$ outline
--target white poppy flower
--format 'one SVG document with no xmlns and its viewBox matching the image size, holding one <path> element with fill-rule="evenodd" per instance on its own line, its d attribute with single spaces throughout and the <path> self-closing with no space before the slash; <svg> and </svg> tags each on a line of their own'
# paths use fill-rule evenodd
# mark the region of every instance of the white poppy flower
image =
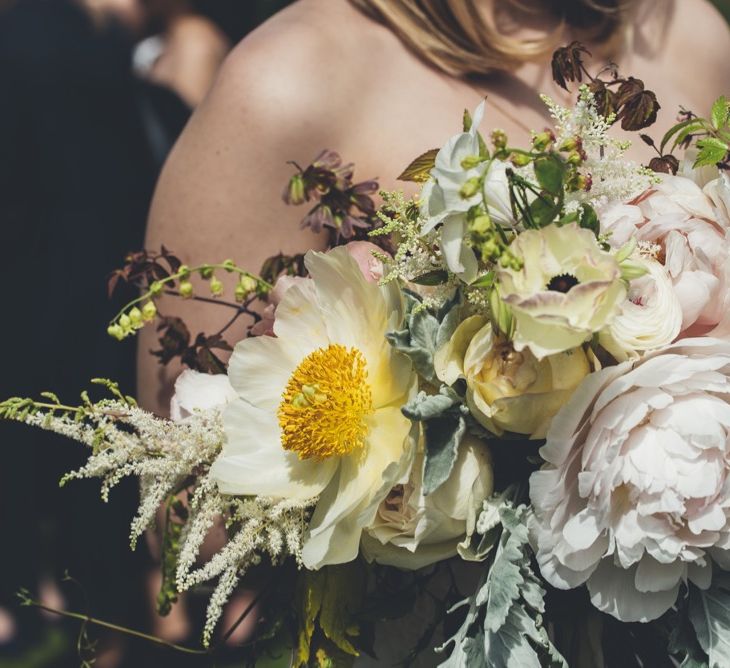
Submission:
<svg viewBox="0 0 730 668">
<path fill-rule="evenodd" d="M 600 248 L 593 233 L 572 223 L 564 226 L 550 225 L 538 230 L 528 230 L 517 236 L 510 246 L 511 253 L 522 263 L 520 270 L 509 267 L 497 269 L 498 288 L 501 298 L 511 308 L 516 324 L 514 339 L 515 348 L 520 351 L 527 347 L 538 359 L 577 347 L 613 320 L 626 296 L 626 285 L 622 279 L 619 264 L 613 256 Z"/>
<path fill-rule="evenodd" d="M 547 464 L 530 478 L 530 494 L 535 516 L 531 530 L 542 575 L 554 586 L 566 590 L 586 584 L 594 606 L 622 621 L 648 621 L 658 618 L 675 603 L 681 584 L 689 580 L 703 589 L 710 585 L 713 558 L 724 568 L 730 567 L 730 343 L 716 338 L 686 339 L 655 353 L 650 353 L 635 364 L 628 362 L 589 375 L 566 405 L 554 418 L 541 454 Z"/>
<path fill-rule="evenodd" d="M 415 451 L 410 422 L 399 411 L 415 390 L 415 375 L 409 361 L 389 345 L 384 334 L 400 325 L 403 303 L 399 290 L 392 283 L 383 288 L 366 280 L 353 257 L 342 247 L 325 254 L 309 252 L 304 260 L 313 280 L 289 288 L 278 305 L 273 337 L 249 338 L 238 343 L 230 360 L 229 377 L 239 397 L 224 410 L 225 439 L 223 451 L 210 470 L 223 494 L 280 497 L 305 500 L 318 497 L 303 548 L 303 562 L 310 570 L 355 559 L 363 527 L 371 523 L 382 500 L 409 469 Z"/>
</svg>

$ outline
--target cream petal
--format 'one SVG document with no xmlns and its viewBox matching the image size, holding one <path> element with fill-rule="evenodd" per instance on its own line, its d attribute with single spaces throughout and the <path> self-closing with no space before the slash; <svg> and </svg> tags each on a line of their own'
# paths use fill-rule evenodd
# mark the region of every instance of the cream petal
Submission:
<svg viewBox="0 0 730 668">
<path fill-rule="evenodd" d="M 634 583 L 636 566 L 626 570 L 615 567 L 611 562 L 611 556 L 602 560 L 599 566 L 587 580 L 587 585 L 593 606 L 623 622 L 647 622 L 658 618 L 674 604 L 678 594 L 680 581 L 673 587 L 661 592 L 639 592 Z"/>
<path fill-rule="evenodd" d="M 242 400 L 236 400 L 227 407 L 224 413 L 224 430 L 227 438 L 222 452 L 211 468 L 211 476 L 217 483 L 222 493 L 234 495 L 255 495 L 303 499 L 310 499 L 320 494 L 333 476 L 336 466 L 336 461 L 300 460 L 296 454 L 281 448 L 279 428 L 275 415 L 255 407 Z"/>
<path fill-rule="evenodd" d="M 308 280 L 296 284 L 288 289 L 276 309 L 276 318 L 274 324 L 274 332 L 276 336 L 286 341 L 288 346 L 298 348 L 300 357 L 304 357 L 317 348 L 326 347 L 329 343 L 326 326 L 318 304 L 318 298 L 314 281 Z"/>
<path fill-rule="evenodd" d="M 228 375 L 232 385 L 242 399 L 253 405 L 270 412 L 275 412 L 280 402 L 289 378 L 301 360 L 301 351 L 292 348 L 289 341 L 268 336 L 246 338 L 237 344 L 229 363 Z"/>
</svg>

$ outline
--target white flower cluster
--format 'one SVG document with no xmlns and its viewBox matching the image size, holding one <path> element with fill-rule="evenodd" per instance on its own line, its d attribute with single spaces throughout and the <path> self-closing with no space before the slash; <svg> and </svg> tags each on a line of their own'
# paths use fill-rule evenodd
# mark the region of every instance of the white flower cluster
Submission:
<svg viewBox="0 0 730 668">
<path fill-rule="evenodd" d="M 181 592 L 211 580 L 218 579 L 208 605 L 203 636 L 204 644 L 208 645 L 225 604 L 245 571 L 267 554 L 275 564 L 290 556 L 301 562 L 302 537 L 309 521 L 311 502 L 269 499 L 264 497 L 238 498 L 220 494 L 216 483 L 208 474 L 209 467 L 221 450 L 224 436 L 219 407 L 188 412 L 185 418 L 177 422 L 161 419 L 139 408 L 115 401 L 106 401 L 88 410 L 83 421 L 71 415 L 32 411 L 22 419 L 28 424 L 55 432 L 89 446 L 93 452 L 83 467 L 66 475 L 63 480 L 98 478 L 102 480 L 102 497 L 106 502 L 111 489 L 125 477 L 134 476 L 140 479 L 140 499 L 138 511 L 132 523 L 130 538 L 133 549 L 142 532 L 153 525 L 159 508 L 170 495 L 189 490 L 188 517 L 181 531 L 175 586 Z M 229 541 L 204 564 L 198 564 L 202 546 L 211 529 L 225 519 L 236 531 L 229 531 Z M 193 488 L 184 485 L 192 473 L 198 473 Z"/>
<path fill-rule="evenodd" d="M 611 138 L 608 134 L 613 122 L 612 117 L 606 118 L 597 109 L 592 94 L 587 85 L 580 87 L 578 103 L 572 108 L 562 107 L 545 94 L 541 96 L 555 122 L 556 141 L 557 145 L 580 137 L 586 158 L 579 170 L 592 181 L 589 191 L 580 190 L 566 194 L 566 212 L 576 211 L 584 203 L 598 209 L 610 202 L 631 200 L 657 182 L 656 174 L 627 159 L 625 154 L 631 143 Z"/>
</svg>

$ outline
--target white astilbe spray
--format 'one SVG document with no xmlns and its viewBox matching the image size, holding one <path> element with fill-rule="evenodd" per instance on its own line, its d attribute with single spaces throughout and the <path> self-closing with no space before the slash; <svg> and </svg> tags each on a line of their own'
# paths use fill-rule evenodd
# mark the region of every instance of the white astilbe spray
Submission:
<svg viewBox="0 0 730 668">
<path fill-rule="evenodd" d="M 64 476 L 62 483 L 75 479 L 96 478 L 101 479 L 101 496 L 106 501 L 112 488 L 126 477 L 133 476 L 140 480 L 140 503 L 131 525 L 130 540 L 133 548 L 143 532 L 153 525 L 160 506 L 173 495 L 188 491 L 188 512 L 181 529 L 175 574 L 177 592 L 181 592 L 207 581 L 219 578 L 209 601 L 202 641 L 208 647 L 224 606 L 242 576 L 250 566 L 260 563 L 264 555 L 277 564 L 292 556 L 301 565 L 302 541 L 315 499 L 306 502 L 254 497 L 238 498 L 220 494 L 216 484 L 208 475 L 210 466 L 220 451 L 225 438 L 219 409 L 197 411 L 185 420 L 173 422 L 146 412 L 115 392 L 117 398 L 93 404 L 85 397 L 81 407 L 62 406 L 54 396 L 51 404 L 16 398 L 0 404 L 0 417 L 12 419 L 66 436 L 91 448 L 92 452 L 84 466 Z M 206 563 L 199 563 L 201 549 L 208 533 L 221 522 L 226 522 L 228 540 Z"/>
<path fill-rule="evenodd" d="M 581 173 L 590 178 L 592 183 L 590 190 L 568 193 L 566 199 L 566 212 L 576 211 L 583 203 L 598 209 L 612 201 L 629 201 L 649 188 L 658 179 L 653 172 L 626 158 L 625 154 L 632 142 L 611 138 L 608 134 L 614 118 L 606 118 L 597 110 L 593 96 L 586 84 L 579 88 L 579 99 L 573 108 L 562 107 L 545 94 L 541 96 L 555 121 L 557 146 L 568 140 L 579 138 L 587 157 L 580 169 Z"/>
</svg>

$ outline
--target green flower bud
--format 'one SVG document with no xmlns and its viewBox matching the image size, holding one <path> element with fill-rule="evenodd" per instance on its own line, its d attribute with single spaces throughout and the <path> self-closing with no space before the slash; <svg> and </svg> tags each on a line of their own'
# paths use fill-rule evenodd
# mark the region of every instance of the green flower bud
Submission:
<svg viewBox="0 0 730 668">
<path fill-rule="evenodd" d="M 478 234 L 485 234 L 493 229 L 491 218 L 488 214 L 483 214 L 478 216 L 471 222 L 470 227 L 471 231 Z"/>
<path fill-rule="evenodd" d="M 575 150 L 569 153 L 566 159 L 569 164 L 577 166 L 581 165 L 583 161 L 583 157 L 579 151 Z"/>
<path fill-rule="evenodd" d="M 160 281 L 155 281 L 149 285 L 149 289 L 150 295 L 154 297 L 158 296 L 162 293 L 163 289 L 163 285 Z"/>
<path fill-rule="evenodd" d="M 534 135 L 532 139 L 532 144 L 535 151 L 546 151 L 555 141 L 555 136 L 553 132 L 549 130 L 546 130 L 542 132 Z"/>
<path fill-rule="evenodd" d="M 209 265 L 203 265 L 199 270 L 200 275 L 203 279 L 207 280 L 213 278 L 214 268 Z"/>
<path fill-rule="evenodd" d="M 107 329 L 107 333 L 112 337 L 119 341 L 123 340 L 125 338 L 125 334 L 123 328 L 118 324 L 111 324 Z"/>
<path fill-rule="evenodd" d="M 190 274 L 190 269 L 188 265 L 182 264 L 178 270 L 178 273 L 181 279 L 185 279 L 189 278 Z"/>
<path fill-rule="evenodd" d="M 514 331 L 514 321 L 512 313 L 509 307 L 500 297 L 497 288 L 492 288 L 489 293 L 489 302 L 493 325 L 510 339 Z"/>
<path fill-rule="evenodd" d="M 478 193 L 480 189 L 481 185 L 481 179 L 478 177 L 474 177 L 467 180 L 461 187 L 459 192 L 460 196 L 464 199 L 468 199 L 472 197 Z"/>
<path fill-rule="evenodd" d="M 153 301 L 147 301 L 142 308 L 142 316 L 144 321 L 147 322 L 153 321 L 157 314 L 157 310 L 155 305 Z"/>
<path fill-rule="evenodd" d="M 570 137 L 562 142 L 559 146 L 558 149 L 563 152 L 570 152 L 574 151 L 579 147 L 580 143 L 578 139 L 574 137 Z"/>
<path fill-rule="evenodd" d="M 210 281 L 209 285 L 211 293 L 214 297 L 218 297 L 222 295 L 224 291 L 224 287 L 223 284 L 217 277 L 213 276 Z"/>
<path fill-rule="evenodd" d="M 257 281 L 250 276 L 244 274 L 240 279 L 234 290 L 234 297 L 237 302 L 243 302 L 250 294 L 256 290 L 258 285 Z"/>
<path fill-rule="evenodd" d="M 483 158 L 478 155 L 470 155 L 462 159 L 460 164 L 461 164 L 462 169 L 467 170 L 471 169 L 477 166 L 483 162 Z"/>
<path fill-rule="evenodd" d="M 142 311 L 136 306 L 130 310 L 128 315 L 130 320 L 131 326 L 136 329 L 140 328 L 144 325 Z"/>
<path fill-rule="evenodd" d="M 132 323 L 130 317 L 126 314 L 122 314 L 119 319 L 119 324 L 125 332 L 132 330 Z"/>
<path fill-rule="evenodd" d="M 491 134 L 491 140 L 494 147 L 498 150 L 502 150 L 507 146 L 508 140 L 506 133 L 502 130 L 496 128 Z"/>
<path fill-rule="evenodd" d="M 222 264 L 225 271 L 229 273 L 233 272 L 235 268 L 235 264 L 233 260 L 231 259 L 226 259 Z"/>
<path fill-rule="evenodd" d="M 194 291 L 192 283 L 188 280 L 182 280 L 179 285 L 179 290 L 180 296 L 187 299 L 193 296 Z"/>
<path fill-rule="evenodd" d="M 526 154 L 520 153 L 512 153 L 509 158 L 511 163 L 517 167 L 523 167 L 531 163 L 533 159 L 532 156 Z"/>
<path fill-rule="evenodd" d="M 290 180 L 283 194 L 283 198 L 286 203 L 292 205 L 300 205 L 306 201 L 306 196 L 304 180 L 301 174 L 295 174 Z"/>
</svg>

